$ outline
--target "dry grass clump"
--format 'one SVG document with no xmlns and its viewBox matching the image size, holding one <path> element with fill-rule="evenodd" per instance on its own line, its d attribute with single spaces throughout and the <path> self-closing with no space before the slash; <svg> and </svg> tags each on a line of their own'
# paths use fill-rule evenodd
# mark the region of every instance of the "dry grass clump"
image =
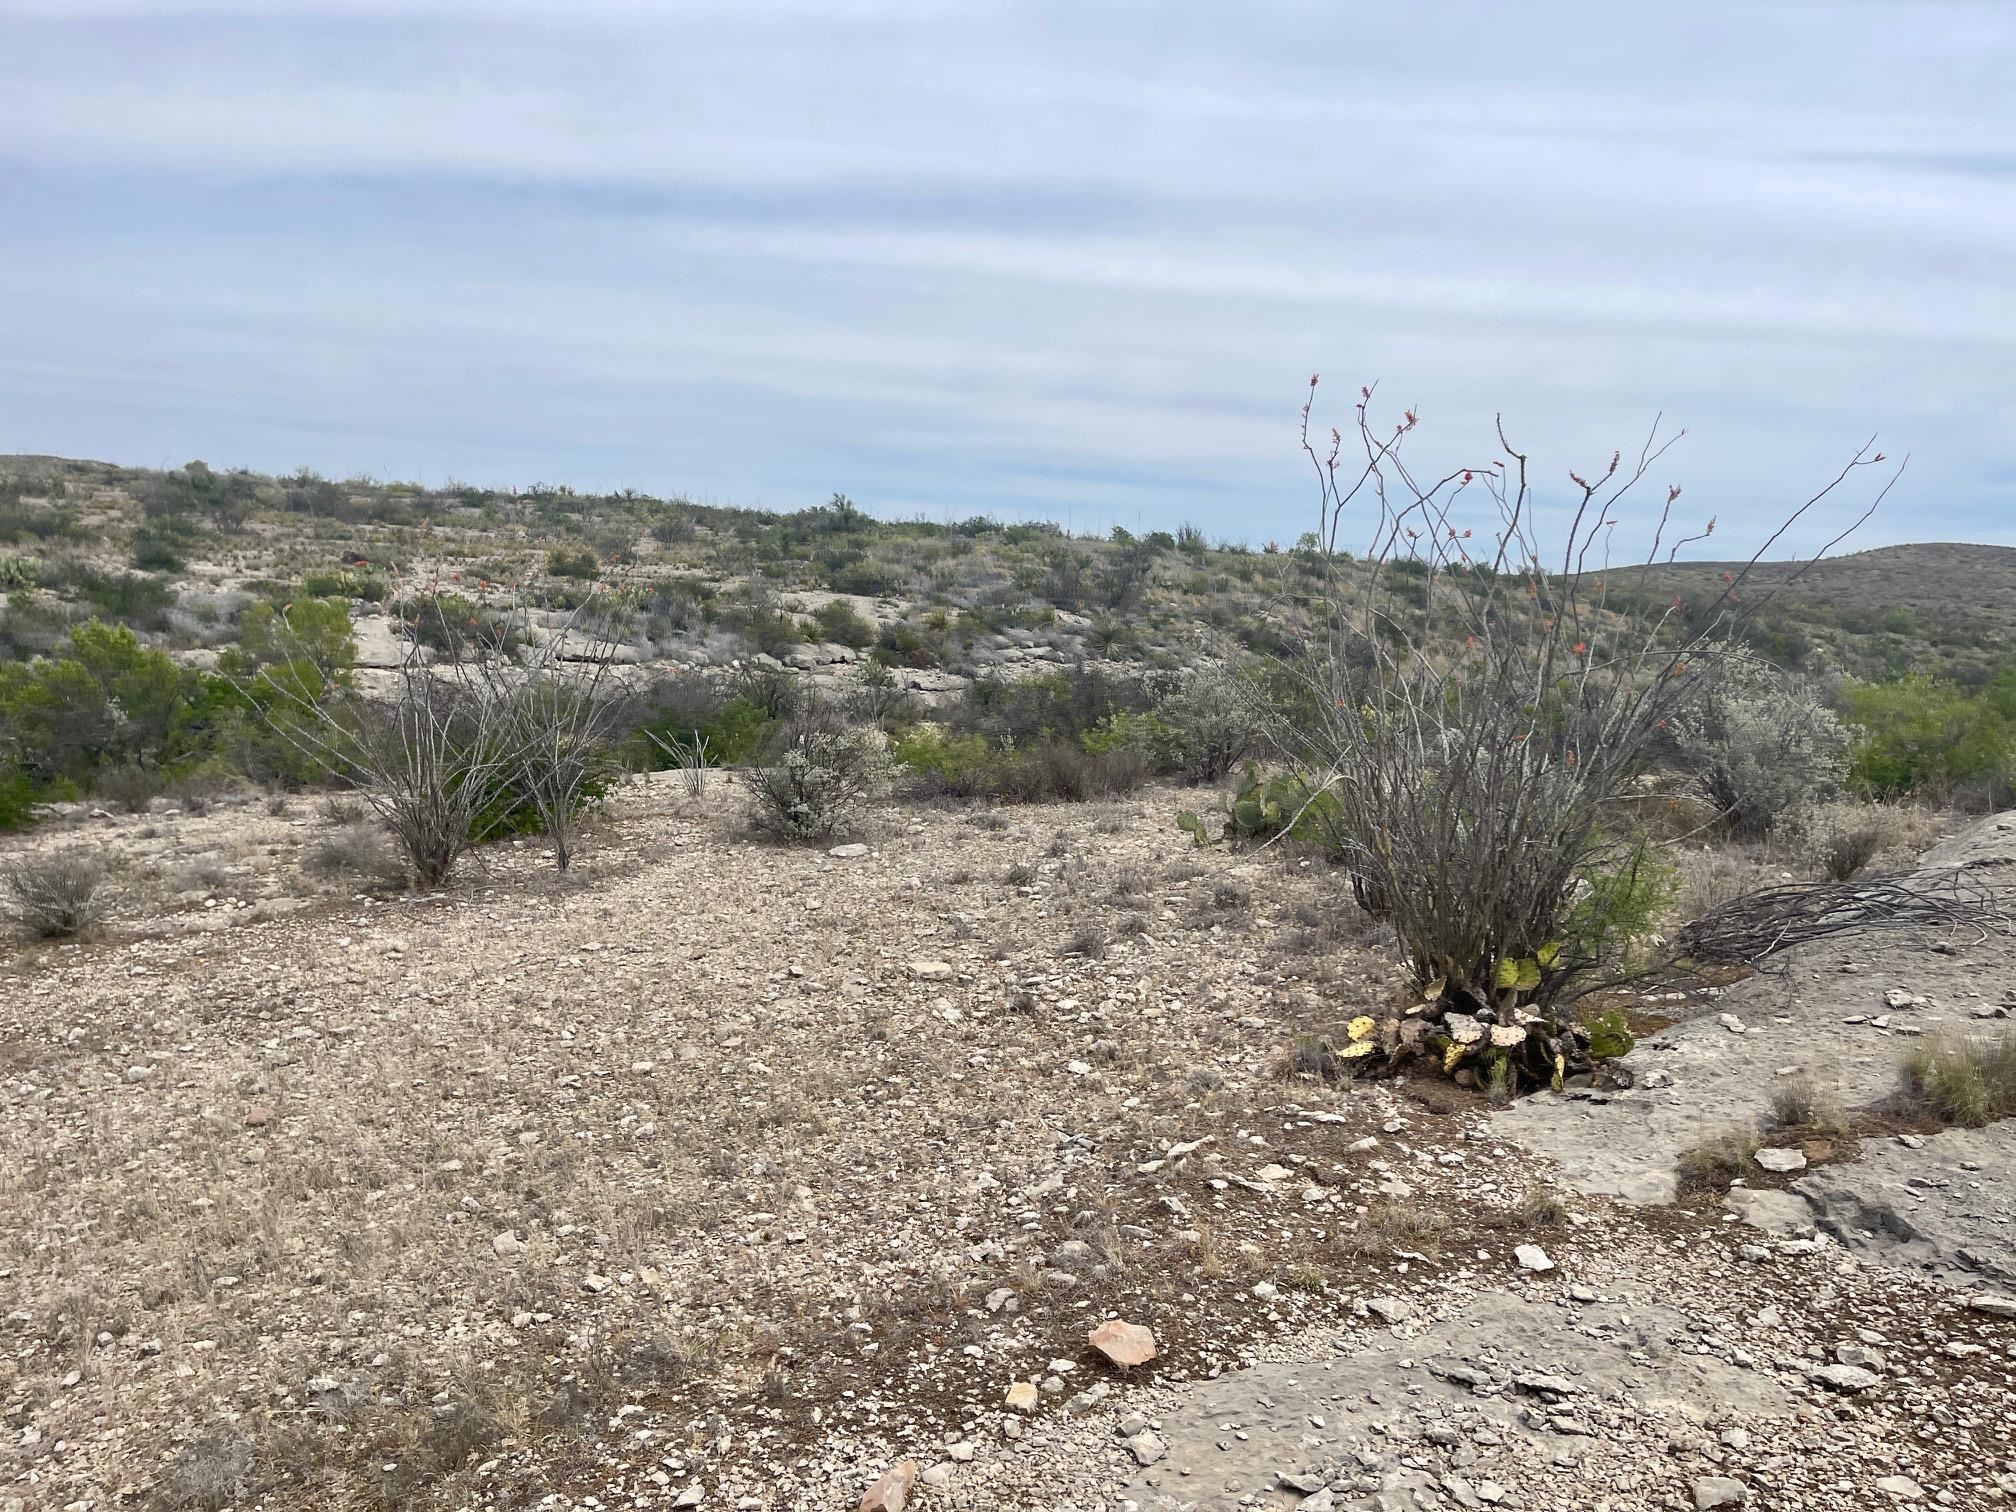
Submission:
<svg viewBox="0 0 2016 1512">
<path fill-rule="evenodd" d="M 1096 959 L 1103 958 L 1107 953 L 1109 942 L 1107 935 L 1096 926 L 1081 926 L 1069 936 L 1060 948 L 1060 955 Z"/>
<path fill-rule="evenodd" d="M 88 936 L 102 923 L 110 900 L 110 879 L 102 864 L 79 851 L 19 861 L 0 874 L 0 916 L 40 939 L 78 938 Z"/>
<path fill-rule="evenodd" d="M 372 822 L 361 820 L 345 824 L 315 839 L 303 852 L 302 867 L 311 875 L 322 877 L 349 876 L 386 889 L 403 885 L 406 879 L 406 868 L 385 833 Z"/>
<path fill-rule="evenodd" d="M 1947 1124 L 1973 1128 L 2016 1115 L 2016 1032 L 1994 1035 L 1938 1037 L 1913 1046 L 1905 1058 L 1903 1072 L 1905 1098 Z"/>
<path fill-rule="evenodd" d="M 1844 800 L 1814 805 L 1790 817 L 1773 838 L 1783 840 L 1788 854 L 1797 858 L 1801 868 L 1832 881 L 1849 881 L 1879 862 L 1891 869 L 1911 864 L 1917 855 L 1939 839 L 1946 817 L 1931 809 L 1909 804 L 1882 804 Z"/>
<path fill-rule="evenodd" d="M 319 817 L 327 824 L 337 827 L 352 825 L 363 821 L 368 817 L 369 811 L 366 805 L 352 796 L 341 794 L 330 794 L 323 797 L 316 806 Z"/>
<path fill-rule="evenodd" d="M 1452 1226 L 1450 1218 L 1438 1210 L 1418 1204 L 1382 1199 L 1369 1204 L 1357 1227 L 1339 1234 L 1336 1243 L 1345 1253 L 1364 1258 L 1389 1256 L 1397 1252 L 1429 1253 L 1438 1246 Z"/>
<path fill-rule="evenodd" d="M 1851 1133 L 1851 1124 L 1847 1113 L 1838 1098 L 1830 1091 L 1821 1088 L 1806 1075 L 1784 1080 L 1774 1088 L 1769 1107 L 1770 1118 L 1774 1127 L 1782 1129 L 1800 1129 L 1820 1134 L 1838 1137 Z"/>
<path fill-rule="evenodd" d="M 1750 1173 L 1761 1141 L 1754 1129 L 1736 1129 L 1708 1138 L 1682 1152 L 1676 1163 L 1680 1189 L 1684 1192 L 1715 1190 L 1727 1187 L 1731 1182 Z"/>
<path fill-rule="evenodd" d="M 1755 891 L 1789 880 L 1784 867 L 1771 859 L 1763 847 L 1741 841 L 1719 845 L 1677 849 L 1672 855 L 1680 874 L 1680 884 L 1670 914 L 1674 922 L 1692 921 Z"/>
<path fill-rule="evenodd" d="M 215 1512 L 239 1500 L 254 1462 L 253 1447 L 243 1436 L 220 1431 L 184 1447 L 154 1489 L 156 1501 L 172 1512 Z"/>
</svg>

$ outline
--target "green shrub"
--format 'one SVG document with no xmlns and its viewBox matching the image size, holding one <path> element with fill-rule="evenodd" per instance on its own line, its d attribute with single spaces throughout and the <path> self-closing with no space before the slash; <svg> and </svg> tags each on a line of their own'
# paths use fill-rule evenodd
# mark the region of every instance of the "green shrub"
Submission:
<svg viewBox="0 0 2016 1512">
<path fill-rule="evenodd" d="M 813 615 L 822 637 L 827 641 L 857 649 L 865 648 L 875 643 L 877 636 L 876 626 L 844 599 L 834 599 L 821 606 Z"/>
<path fill-rule="evenodd" d="M 507 766 L 492 786 L 489 796 L 470 818 L 469 839 L 479 843 L 505 839 L 528 838 L 547 834 L 548 826 L 537 798 L 519 780 L 515 766 Z M 588 773 L 580 782 L 574 805 L 576 815 L 600 811 L 620 774 L 599 768 Z"/>
<path fill-rule="evenodd" d="M 781 658 L 804 642 L 804 632 L 792 615 L 780 609 L 763 604 L 741 606 L 722 615 L 722 624 L 741 635 L 758 653 Z"/>
<path fill-rule="evenodd" d="M 507 652 L 523 642 L 522 634 L 502 614 L 455 591 L 439 591 L 406 598 L 398 607 L 399 617 L 414 641 L 447 659 L 461 662 L 476 651 Z"/>
<path fill-rule="evenodd" d="M 631 764 L 648 770 L 661 769 L 673 760 L 650 736 L 654 734 L 675 748 L 687 748 L 698 738 L 709 766 L 741 766 L 757 755 L 777 723 L 759 703 L 747 696 L 726 697 L 703 683 L 699 686 L 661 687 L 649 695 L 661 705 L 639 725 L 625 752 Z"/>
<path fill-rule="evenodd" d="M 1160 773 L 1175 771 L 1184 764 L 1184 745 L 1181 732 L 1158 713 L 1138 713 L 1122 711 L 1110 715 L 1083 735 L 1081 745 L 1087 753 L 1097 756 L 1126 751 L 1138 757 L 1148 771 Z"/>
<path fill-rule="evenodd" d="M 922 725 L 905 734 L 893 752 L 898 766 L 918 777 L 934 792 L 957 798 L 992 798 L 1008 802 L 1081 801 L 1131 792 L 1147 778 L 1147 764 L 1138 752 L 1122 744 L 1094 751 L 1062 739 L 1045 740 L 1025 749 L 995 747 L 982 735 L 954 733 Z"/>
<path fill-rule="evenodd" d="M 302 590 L 309 597 L 327 599 L 352 599 L 373 603 L 382 602 L 390 590 L 384 579 L 368 572 L 347 568 L 339 570 L 310 572 L 303 577 Z"/>
<path fill-rule="evenodd" d="M 906 733 L 896 744 L 893 753 L 897 766 L 925 779 L 935 791 L 957 798 L 975 798 L 993 795 L 998 789 L 998 770 L 1002 759 L 985 738 L 978 735 L 953 735 L 935 726 L 919 726 Z"/>
<path fill-rule="evenodd" d="M 41 787 L 64 778 L 86 786 L 101 772 L 123 766 L 161 766 L 190 755 L 203 734 L 192 714 L 203 683 L 198 674 L 178 667 L 161 651 L 142 647 L 131 630 L 94 621 L 71 628 L 67 643 L 54 654 L 27 662 L 0 663 L 0 759 Z"/>
<path fill-rule="evenodd" d="M 1962 792 L 1990 805 L 2006 801 L 2016 780 L 2016 670 L 2003 672 L 1978 693 L 1970 694 L 1946 682 L 1915 675 L 1887 683 L 1850 683 L 1842 697 L 1846 718 L 1860 736 L 1849 771 L 1852 784 L 1866 795 L 1877 798 L 1916 795 L 1943 799 Z"/>
<path fill-rule="evenodd" d="M 1155 707 L 1155 717 L 1173 733 L 1173 760 L 1160 770 L 1179 769 L 1196 782 L 1219 782 L 1253 751 L 1255 720 L 1250 686 L 1234 672 L 1218 667 L 1205 667 L 1191 674 L 1176 691 L 1162 698 Z"/>
<path fill-rule="evenodd" d="M 151 573 L 170 573 L 180 571 L 185 565 L 185 555 L 195 534 L 179 522 L 171 520 L 148 520 L 135 531 L 132 547 L 132 563 L 141 571 Z"/>
<path fill-rule="evenodd" d="M 25 772 L 10 763 L 0 762 L 0 832 L 9 832 L 25 828 L 33 821 L 36 796 L 34 784 Z"/>
<path fill-rule="evenodd" d="M 573 552 L 560 548 L 549 549 L 546 558 L 546 569 L 549 575 L 562 578 L 593 579 L 599 575 L 600 567 L 594 552 L 585 547 Z"/>
<path fill-rule="evenodd" d="M 1560 931 L 1570 950 L 1592 963 L 1620 961 L 1650 931 L 1679 891 L 1679 871 L 1665 851 L 1642 839 L 1604 851 L 1608 864 L 1601 869 L 1580 872 Z"/>
</svg>

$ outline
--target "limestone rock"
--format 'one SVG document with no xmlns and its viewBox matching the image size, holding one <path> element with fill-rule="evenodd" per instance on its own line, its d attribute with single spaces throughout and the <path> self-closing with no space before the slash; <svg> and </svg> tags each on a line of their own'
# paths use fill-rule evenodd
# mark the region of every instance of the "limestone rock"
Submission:
<svg viewBox="0 0 2016 1512">
<path fill-rule="evenodd" d="M 1163 1440 L 1151 1431 L 1145 1429 L 1126 1440 L 1127 1446 L 1138 1464 L 1145 1466 L 1153 1464 L 1163 1458 L 1167 1451 Z"/>
<path fill-rule="evenodd" d="M 1852 1394 L 1867 1391 L 1880 1384 L 1880 1377 L 1870 1370 L 1852 1365 L 1834 1364 L 1815 1368 L 1811 1373 L 1813 1379 L 1836 1390 Z"/>
<path fill-rule="evenodd" d="M 858 1503 L 856 1512 L 904 1512 L 909 1496 L 918 1481 L 918 1466 L 914 1460 L 904 1460 L 895 1465 L 870 1487 Z"/>
<path fill-rule="evenodd" d="M 1143 1364 L 1157 1356 L 1157 1346 L 1152 1332 L 1145 1327 L 1110 1318 L 1092 1330 L 1088 1336 L 1088 1343 L 1114 1364 L 1124 1370 Z"/>
<path fill-rule="evenodd" d="M 1366 1298 L 1363 1305 L 1366 1311 L 1378 1317 L 1389 1325 L 1401 1323 L 1417 1315 L 1418 1309 L 1414 1304 L 1403 1299 L 1389 1296 Z"/>
<path fill-rule="evenodd" d="M 1792 1148 L 1764 1147 L 1757 1151 L 1754 1158 L 1757 1165 L 1765 1170 L 1777 1173 L 1788 1173 L 1805 1169 L 1808 1162 L 1803 1152 Z"/>
<path fill-rule="evenodd" d="M 1730 1190 L 1724 1200 L 1724 1206 L 1749 1226 L 1771 1234 L 1802 1238 L 1812 1236 L 1816 1230 L 1812 1206 L 1795 1190 L 1736 1187 Z"/>
<path fill-rule="evenodd" d="M 1709 1512 L 1713 1509 L 1744 1506 L 1748 1500 L 1748 1489 L 1742 1482 L 1730 1477 L 1715 1476 L 1697 1480 L 1692 1486 L 1693 1502 L 1697 1512 Z"/>
</svg>

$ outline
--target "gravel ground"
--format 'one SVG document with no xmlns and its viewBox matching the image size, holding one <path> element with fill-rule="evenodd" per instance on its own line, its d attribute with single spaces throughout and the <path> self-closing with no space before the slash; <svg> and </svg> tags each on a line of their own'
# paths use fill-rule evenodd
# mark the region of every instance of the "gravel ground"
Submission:
<svg viewBox="0 0 2016 1512">
<path fill-rule="evenodd" d="M 1720 1476 L 1762 1507 L 1887 1506 L 1886 1476 L 1955 1507 L 2000 1505 L 2016 1411 L 2016 1323 L 1819 1240 L 1767 1240 L 1709 1203 L 1647 1211 L 1551 1188 L 1547 1163 L 1500 1137 L 1485 1110 L 1443 1086 L 1332 1086 L 1295 1070 L 1292 1048 L 1396 989 L 1335 879 L 1285 859 L 1195 852 L 1173 825 L 1179 791 L 1084 808 L 893 811 L 853 859 L 751 843 L 732 781 L 694 799 L 665 778 L 626 787 L 573 878 L 555 877 L 531 848 L 495 848 L 447 896 L 381 901 L 295 887 L 303 821 L 250 847 L 248 892 L 303 904 L 194 931 L 174 918 L 130 918 L 100 944 L 24 948 L 0 965 L 0 1411 L 0 1507 L 850 1507 L 892 1463 L 916 1461 L 919 1507 L 1072 1509 L 1273 1506 L 1689 1507 Z M 1086 1343 L 1111 1315 L 1151 1327 L 1158 1358 L 1123 1376 Z M 249 814 L 177 817 L 194 851 L 231 847 Z"/>
</svg>

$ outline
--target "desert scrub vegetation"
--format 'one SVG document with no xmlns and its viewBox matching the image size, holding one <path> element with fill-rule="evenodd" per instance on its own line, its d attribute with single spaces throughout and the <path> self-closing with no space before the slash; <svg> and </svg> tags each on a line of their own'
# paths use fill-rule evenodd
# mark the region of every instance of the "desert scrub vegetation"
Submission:
<svg viewBox="0 0 2016 1512">
<path fill-rule="evenodd" d="M 1736 1128 L 1704 1139 L 1682 1151 L 1675 1164 L 1679 1189 L 1682 1193 L 1721 1190 L 1755 1170 L 1754 1159 L 1763 1142 L 1755 1128 Z"/>
<path fill-rule="evenodd" d="M 302 867 L 309 875 L 324 878 L 350 878 L 371 887 L 389 890 L 403 886 L 407 878 L 406 867 L 383 830 L 375 823 L 361 818 L 340 824 L 307 844 L 302 855 Z"/>
<path fill-rule="evenodd" d="M 939 722 L 913 724 L 899 734 L 895 747 L 896 764 L 924 792 L 1013 802 L 1084 801 L 1127 794 L 1154 776 L 1183 776 L 1200 782 L 1220 778 L 1252 743 L 1241 676 L 1215 666 L 1184 676 L 1132 676 L 1080 666 L 1014 680 L 981 678 Z"/>
<path fill-rule="evenodd" d="M 422 653 L 430 638 L 417 635 L 399 661 L 392 695 L 374 699 L 359 690 L 342 665 L 324 666 L 310 653 L 310 634 L 290 612 L 272 626 L 274 659 L 226 669 L 240 695 L 303 760 L 356 794 L 376 814 L 418 886 L 439 887 L 470 845 L 503 835 L 540 834 L 548 838 L 557 868 L 566 871 L 574 855 L 575 817 L 598 802 L 614 779 L 617 736 L 624 706 L 611 687 L 617 618 L 592 593 L 559 627 L 535 644 L 521 629 L 522 609 L 497 619 L 499 630 L 481 654 L 426 660 Z M 444 594 L 407 595 L 444 616 Z"/>
<path fill-rule="evenodd" d="M 1922 797 L 1986 811 L 2016 801 L 2016 668 L 2008 668 L 1974 692 L 1920 674 L 1882 683 L 1850 683 L 1841 694 L 1845 718 L 1859 736 L 1850 767 L 1850 781 L 1857 790 L 1872 798 Z"/>
<path fill-rule="evenodd" d="M 1769 832 L 1787 815 L 1834 794 L 1846 774 L 1849 760 L 1849 735 L 1809 681 L 1788 673 L 1740 646 L 1706 648 L 1714 664 L 1696 697 L 1678 703 L 1667 717 L 1670 734 L 1683 764 L 1734 835 L 1753 839 Z"/>
<path fill-rule="evenodd" d="M 888 757 L 880 734 L 848 725 L 835 710 L 810 701 L 789 717 L 763 760 L 749 770 L 749 783 L 755 800 L 754 823 L 760 831 L 788 841 L 811 844 L 827 841 L 857 826 L 887 784 Z"/>
<path fill-rule="evenodd" d="M 1949 1035 L 1932 1038 L 1912 1047 L 1904 1059 L 1902 1093 L 1907 1106 L 1929 1113 L 1943 1123 L 1973 1128 L 2016 1115 L 2016 1031 L 1993 1035 Z"/>
<path fill-rule="evenodd" d="M 0 916 L 35 938 L 49 940 L 88 937 L 103 922 L 111 899 L 111 877 L 99 862 L 80 851 L 19 860 L 0 872 Z"/>
<path fill-rule="evenodd" d="M 1374 426 L 1370 390 L 1360 392 L 1351 429 L 1311 439 L 1315 381 L 1303 410 L 1303 448 L 1320 488 L 1317 549 L 1328 569 L 1312 596 L 1305 643 L 1274 659 L 1273 689 L 1255 711 L 1311 801 L 1331 803 L 1345 864 L 1391 921 L 1419 999 L 1410 1012 L 1354 1021 L 1347 1057 L 1381 1065 L 1426 1055 L 1462 1082 L 1515 1091 L 1554 1085 L 1591 1065 L 1589 1030 L 1565 1010 L 1580 996 L 1637 972 L 1629 946 L 1659 907 L 1667 881 L 1651 840 L 1628 825 L 1626 803 L 1675 722 L 1712 693 L 1746 613 L 1743 571 L 1732 573 L 1709 604 L 1617 612 L 1608 589 L 1619 569 L 1587 566 L 1670 441 L 1653 433 L 1628 465 L 1621 452 L 1588 478 L 1572 473 L 1565 531 L 1543 541 L 1529 459 L 1499 434 L 1498 454 L 1425 481 L 1402 460 L 1416 417 Z M 1789 512 L 1781 532 L 1854 474 L 1884 460 L 1865 446 L 1815 498 Z M 1677 487 L 1649 518 L 1653 561 L 1667 545 Z M 1364 551 L 1348 559 L 1338 541 L 1345 528 L 1362 529 Z"/>
</svg>

